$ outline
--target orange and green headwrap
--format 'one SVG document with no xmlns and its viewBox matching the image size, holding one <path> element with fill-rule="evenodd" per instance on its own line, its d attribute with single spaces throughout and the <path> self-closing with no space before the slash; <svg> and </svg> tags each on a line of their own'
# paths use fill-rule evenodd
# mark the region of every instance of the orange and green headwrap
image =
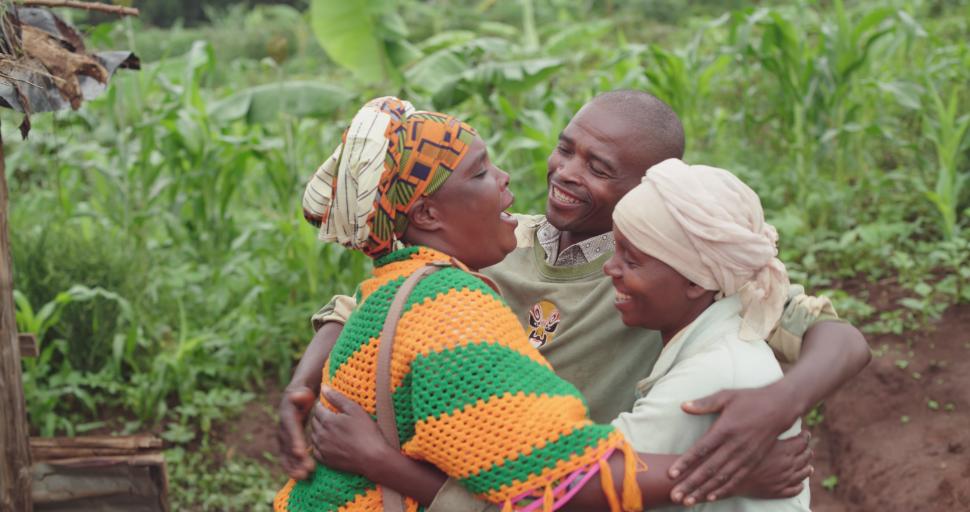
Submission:
<svg viewBox="0 0 970 512">
<path fill-rule="evenodd" d="M 453 172 L 467 152 L 476 133 L 473 128 L 451 116 L 435 112 L 415 111 L 411 103 L 392 97 L 382 97 L 370 101 L 362 107 L 344 133 L 342 143 L 314 174 L 306 188 L 303 200 L 304 218 L 320 228 L 319 239 L 363 251 L 372 257 L 378 257 L 391 252 L 407 227 L 407 213 L 418 197 L 432 195 Z"/>
</svg>

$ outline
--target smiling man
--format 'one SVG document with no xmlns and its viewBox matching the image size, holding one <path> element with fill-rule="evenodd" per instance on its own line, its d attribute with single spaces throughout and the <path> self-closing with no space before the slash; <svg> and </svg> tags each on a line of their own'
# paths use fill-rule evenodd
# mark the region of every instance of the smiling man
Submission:
<svg viewBox="0 0 970 512">
<path fill-rule="evenodd" d="M 662 348 L 660 333 L 626 327 L 614 308 L 615 292 L 602 267 L 613 253 L 612 211 L 622 196 L 639 184 L 645 170 L 667 158 L 683 158 L 684 130 L 675 113 L 661 100 L 640 91 L 613 91 L 598 96 L 581 108 L 560 135 L 558 144 L 548 159 L 548 195 L 546 215 L 518 215 L 517 248 L 500 263 L 483 271 L 499 286 L 505 299 L 558 375 L 573 383 L 585 396 L 593 419 L 604 424 L 631 408 L 637 383 L 649 376 Z M 727 391 L 686 404 L 685 411 L 694 414 L 721 413 L 711 430 L 671 468 L 671 477 L 686 475 L 672 492 L 673 500 L 687 504 L 725 496 L 743 480 L 772 445 L 775 438 L 815 404 L 861 370 L 870 358 L 865 340 L 855 328 L 837 320 L 828 300 L 804 295 L 800 287 L 793 286 L 783 316 L 768 342 L 783 359 L 797 361 L 781 381 L 760 389 Z M 310 468 L 302 426 L 318 393 L 323 362 L 347 312 L 354 306 L 349 298 L 337 298 L 313 318 L 318 332 L 297 369 L 280 407 L 280 437 L 285 469 L 294 477 Z M 445 486 L 434 510 L 458 510 L 447 495 L 455 486 Z"/>
</svg>

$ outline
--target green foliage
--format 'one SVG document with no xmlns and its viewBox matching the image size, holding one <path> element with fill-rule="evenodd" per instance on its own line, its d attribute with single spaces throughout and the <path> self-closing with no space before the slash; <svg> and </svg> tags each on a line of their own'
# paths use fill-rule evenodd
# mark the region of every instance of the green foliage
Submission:
<svg viewBox="0 0 970 512">
<path fill-rule="evenodd" d="M 239 511 L 270 508 L 276 489 L 284 484 L 278 473 L 274 473 L 258 462 L 247 458 L 235 457 L 224 445 L 200 450 L 192 450 L 179 447 L 165 451 L 166 462 L 168 466 L 170 506 L 174 510 Z"/>
<path fill-rule="evenodd" d="M 821 484 L 826 491 L 833 492 L 838 485 L 839 479 L 837 475 L 830 475 L 823 480 Z"/>
<path fill-rule="evenodd" d="M 386 49 L 378 27 L 378 21 L 384 4 L 378 1 L 375 6 L 369 2 L 350 2 L 342 0 L 312 0 L 310 6 L 311 24 L 321 46 L 336 63 L 347 68 L 364 82 L 380 82 L 388 78 L 388 63 Z"/>
</svg>

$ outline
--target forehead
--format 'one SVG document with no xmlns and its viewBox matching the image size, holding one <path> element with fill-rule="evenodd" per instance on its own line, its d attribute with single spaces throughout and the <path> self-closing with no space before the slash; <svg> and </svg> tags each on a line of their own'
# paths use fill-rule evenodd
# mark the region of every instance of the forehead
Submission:
<svg viewBox="0 0 970 512">
<path fill-rule="evenodd" d="M 615 160 L 621 165 L 639 167 L 639 163 L 643 160 L 644 136 L 638 128 L 637 123 L 619 108 L 600 102 L 594 102 L 585 105 L 572 119 L 563 131 L 565 136 L 582 149 L 593 151 L 605 157 Z"/>
<path fill-rule="evenodd" d="M 454 170 L 455 174 L 460 174 L 472 172 L 478 169 L 483 160 L 487 157 L 487 148 L 485 143 L 477 134 L 470 142 L 468 149 Z"/>
</svg>

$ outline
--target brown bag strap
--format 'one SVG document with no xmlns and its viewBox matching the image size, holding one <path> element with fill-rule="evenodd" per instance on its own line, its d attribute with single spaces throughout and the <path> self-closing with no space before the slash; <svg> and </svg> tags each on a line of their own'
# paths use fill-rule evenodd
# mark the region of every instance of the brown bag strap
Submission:
<svg viewBox="0 0 970 512">
<path fill-rule="evenodd" d="M 391 304 L 380 337 L 377 359 L 376 378 L 376 409 L 378 426 L 386 440 L 394 449 L 401 450 L 391 392 L 391 363 L 394 339 L 397 325 L 408 297 L 420 280 L 442 268 L 451 266 L 451 262 L 436 262 L 425 266 L 409 276 L 397 291 Z M 405 512 L 404 501 L 401 495 L 392 489 L 382 486 L 383 511 L 388 512 Z"/>
</svg>

